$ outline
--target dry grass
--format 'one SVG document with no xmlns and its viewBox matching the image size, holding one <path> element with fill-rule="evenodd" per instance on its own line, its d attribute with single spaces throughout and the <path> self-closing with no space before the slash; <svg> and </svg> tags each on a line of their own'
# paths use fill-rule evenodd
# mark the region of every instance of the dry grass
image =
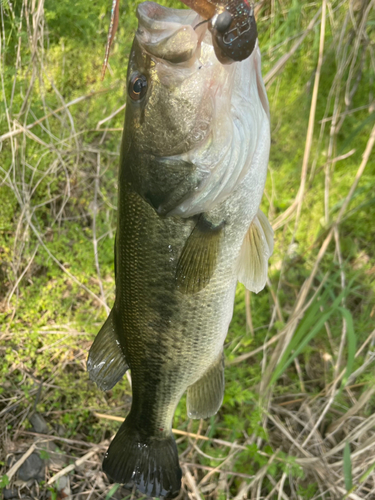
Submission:
<svg viewBox="0 0 375 500">
<path fill-rule="evenodd" d="M 261 381 L 256 387 L 262 411 L 262 424 L 274 452 L 269 452 L 265 438 L 245 434 L 234 442 L 210 436 L 210 423 L 200 422 L 197 432 L 189 422 L 186 430 L 176 429 L 177 442 L 186 446 L 180 457 L 184 475 L 180 499 L 304 499 L 299 492 L 314 482 L 319 490 L 307 498 L 342 499 L 375 499 L 375 431 L 373 370 L 375 329 L 354 347 L 351 321 L 355 315 L 342 245 L 344 224 L 364 172 L 374 165 L 375 124 L 369 131 L 357 170 L 347 191 L 342 193 L 338 210 L 332 210 L 332 191 L 342 172 L 336 165 L 350 160 L 355 151 L 340 153 L 336 144 L 348 118 L 354 113 L 364 70 L 375 74 L 374 31 L 368 27 L 374 22 L 375 0 L 329 2 L 319 2 L 305 32 L 294 34 L 285 53 L 275 60 L 272 49 L 266 56 L 270 69 L 265 77 L 271 102 L 277 94 L 279 80 L 297 52 L 303 50 L 311 31 L 321 32 L 314 56 L 316 66 L 312 79 L 311 103 L 303 155 L 299 164 L 299 188 L 287 208 L 276 216 L 275 194 L 267 190 L 270 218 L 285 253 L 293 248 L 302 226 L 308 223 L 311 208 L 309 196 L 314 191 L 323 210 L 322 229 L 309 244 L 308 276 L 294 287 L 293 307 L 283 301 L 290 259 L 286 256 L 280 260 L 277 276 L 267 288 L 272 312 L 267 332 L 278 331 L 256 348 L 231 358 L 228 369 L 250 362 L 261 354 Z M 51 77 L 45 39 L 44 0 L 32 1 L 23 0 L 20 18 L 16 17 L 11 4 L 7 4 L 7 16 L 14 16 L 14 29 L 26 29 L 30 63 L 26 71 L 22 58 L 24 38 L 20 35 L 16 47 L 18 73 L 28 83 L 22 90 L 23 103 L 15 115 L 13 101 L 20 87 L 16 76 L 10 94 L 6 90 L 6 33 L 4 21 L 5 11 L 2 4 L 1 72 L 6 128 L 0 137 L 0 146 L 10 160 L 10 165 L 0 165 L 0 188 L 11 189 L 19 208 L 14 226 L 12 255 L 3 280 L 0 267 L 0 306 L 5 318 L 0 331 L 0 351 L 4 358 L 6 347 L 13 340 L 12 324 L 20 301 L 26 297 L 20 286 L 37 272 L 36 258 L 41 252 L 57 266 L 69 282 L 79 287 L 82 302 L 92 300 L 92 308 L 108 310 L 113 296 L 113 281 L 106 282 L 99 264 L 100 242 L 113 233 L 113 218 L 108 214 L 107 230 L 100 235 L 97 231 L 98 212 L 113 214 L 113 204 L 102 192 L 103 172 L 117 161 L 117 154 L 106 149 L 107 134 L 119 134 L 119 128 L 107 127 L 124 106 L 101 117 L 96 128 L 96 138 L 89 147 L 81 138 L 87 130 L 79 130 L 72 109 L 77 105 L 111 89 L 100 89 L 67 102 Z M 19 355 L 8 363 L 0 400 L 0 458 L 11 485 L 27 498 L 69 498 L 86 499 L 140 497 L 136 492 L 110 486 L 100 468 L 111 432 L 104 432 L 100 443 L 90 443 L 78 428 L 75 436 L 58 435 L 59 425 L 52 425 L 50 434 L 36 434 L 27 430 L 25 425 L 41 398 L 45 400 L 60 386 L 55 384 L 57 373 L 67 371 L 82 377 L 90 340 L 74 326 L 51 323 L 37 330 L 39 337 L 56 335 L 56 341 L 39 347 L 38 355 L 45 349 L 51 350 L 51 375 L 42 381 Z M 51 250 L 52 234 L 73 217 L 90 217 L 96 276 L 86 282 L 70 270 L 72 263 L 62 261 Z M 332 333 L 338 315 L 329 316 L 323 321 L 317 350 L 309 361 L 286 351 L 312 307 L 318 307 L 314 323 L 323 318 L 326 304 L 319 301 L 330 275 L 331 264 L 338 272 L 340 289 L 335 291 L 341 313 L 341 334 L 336 338 Z M 45 485 L 17 480 L 17 470 L 32 452 L 47 450 Z M 317 104 L 321 94 L 321 74 L 332 51 L 337 70 L 329 89 L 323 118 L 317 116 Z M 236 462 L 239 454 L 254 444 L 265 463 L 254 473 L 238 472 Z M 86 408 L 93 413 L 89 424 L 107 419 L 119 409 L 111 404 L 110 397 L 102 396 L 95 407 Z M 263 3 L 257 23 L 273 23 L 277 5 L 273 0 Z M 73 213 L 70 201 L 88 192 L 90 197 L 89 212 L 79 208 Z M 254 338 L 255 327 L 251 306 L 251 296 L 246 294 L 246 322 Z M 33 97 L 37 93 L 44 105 L 44 117 L 36 119 L 33 113 Z M 298 387 L 283 368 L 289 355 Z M 17 331 L 17 341 L 28 345 L 28 327 Z M 51 91 L 61 105 L 51 110 L 46 97 Z M 319 172 L 324 172 L 324 187 L 319 191 L 313 183 Z M 371 90 L 366 108 L 371 115 L 375 109 L 374 98 Z M 52 217 L 45 224 L 40 215 L 47 204 Z M 45 412 L 52 424 L 59 410 L 51 409 Z M 203 443 L 208 443 L 221 454 L 209 455 Z M 202 456 L 216 461 L 216 466 L 203 465 Z M 281 463 L 284 471 L 275 475 L 271 466 Z M 50 197 L 38 199 L 41 186 Z M 95 414 L 101 405 L 107 409 L 107 415 Z M 286 13 L 289 3 L 280 3 L 281 13 Z M 16 391 L 9 380 L 17 376 Z M 64 351 L 64 357 L 54 353 L 56 348 Z M 305 475 L 295 475 L 296 465 Z M 58 486 L 64 476 L 64 491 Z M 93 321 L 100 324 L 96 310 Z M 37 160 L 29 151 L 38 151 Z M 350 356 L 353 364 L 348 371 Z M 53 365 L 54 355 L 59 364 Z M 328 25 L 331 36 L 327 39 Z"/>
</svg>

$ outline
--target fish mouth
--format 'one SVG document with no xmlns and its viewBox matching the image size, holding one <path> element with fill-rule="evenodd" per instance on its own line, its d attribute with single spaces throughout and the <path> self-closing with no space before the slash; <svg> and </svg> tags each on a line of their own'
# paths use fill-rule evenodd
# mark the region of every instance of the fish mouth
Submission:
<svg viewBox="0 0 375 500">
<path fill-rule="evenodd" d="M 147 1 L 140 4 L 137 9 L 137 15 L 139 24 L 136 36 L 142 47 L 151 55 L 175 64 L 186 62 L 194 58 L 198 51 L 207 29 L 207 23 L 199 25 L 203 20 L 197 13 L 191 10 L 186 10 L 169 8 L 150 1 Z"/>
</svg>

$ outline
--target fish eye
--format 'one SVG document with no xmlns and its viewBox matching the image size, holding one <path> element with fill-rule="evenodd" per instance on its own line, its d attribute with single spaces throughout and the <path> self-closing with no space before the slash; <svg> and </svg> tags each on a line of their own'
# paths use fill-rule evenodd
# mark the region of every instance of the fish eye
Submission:
<svg viewBox="0 0 375 500">
<path fill-rule="evenodd" d="M 144 96 L 146 94 L 148 82 L 147 84 L 147 78 L 139 72 L 134 72 L 131 76 L 129 81 L 128 90 L 129 95 L 133 101 L 137 101 L 141 100 Z"/>
</svg>

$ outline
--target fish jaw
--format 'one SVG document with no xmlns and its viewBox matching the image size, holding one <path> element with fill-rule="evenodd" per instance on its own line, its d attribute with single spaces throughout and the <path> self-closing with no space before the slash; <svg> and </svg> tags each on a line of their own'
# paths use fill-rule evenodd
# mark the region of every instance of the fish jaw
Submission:
<svg viewBox="0 0 375 500">
<path fill-rule="evenodd" d="M 201 17 L 192 11 L 167 8 L 153 2 L 147 2 L 140 3 L 137 9 L 137 15 L 139 23 L 138 29 L 136 33 L 136 37 L 143 48 L 145 50 L 153 56 L 168 62 L 176 64 L 189 61 L 190 65 L 196 57 L 200 43 L 206 30 L 205 25 L 197 30 L 193 29 L 201 22 Z"/>
</svg>

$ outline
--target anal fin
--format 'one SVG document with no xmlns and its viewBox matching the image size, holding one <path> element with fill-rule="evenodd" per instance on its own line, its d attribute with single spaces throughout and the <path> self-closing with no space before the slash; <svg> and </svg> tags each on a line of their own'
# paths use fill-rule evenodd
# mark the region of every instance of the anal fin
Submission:
<svg viewBox="0 0 375 500">
<path fill-rule="evenodd" d="M 254 219 L 246 235 L 242 246 L 238 263 L 238 281 L 244 284 L 248 290 L 257 293 L 263 289 L 266 283 L 268 268 L 268 260 L 273 251 L 273 238 L 274 232 L 268 220 L 259 208 L 257 215 Z"/>
<path fill-rule="evenodd" d="M 190 418 L 198 419 L 201 418 L 207 418 L 217 413 L 222 404 L 225 384 L 224 375 L 224 355 L 222 351 L 217 359 L 197 382 L 188 388 L 187 395 L 187 413 Z"/>
<path fill-rule="evenodd" d="M 116 335 L 115 327 L 113 319 L 113 312 L 112 310 L 106 321 L 97 335 L 90 349 L 87 364 L 87 368 L 90 378 L 97 384 L 99 388 L 105 391 L 110 390 L 123 376 L 128 368 L 125 358 Z"/>
<path fill-rule="evenodd" d="M 196 293 L 203 289 L 209 282 L 215 269 L 220 246 L 220 242 L 224 232 L 224 222 L 216 226 L 205 219 L 204 215 L 201 215 L 195 227 L 186 242 L 177 265 L 176 276 L 177 287 L 180 292 L 185 293 Z"/>
</svg>

